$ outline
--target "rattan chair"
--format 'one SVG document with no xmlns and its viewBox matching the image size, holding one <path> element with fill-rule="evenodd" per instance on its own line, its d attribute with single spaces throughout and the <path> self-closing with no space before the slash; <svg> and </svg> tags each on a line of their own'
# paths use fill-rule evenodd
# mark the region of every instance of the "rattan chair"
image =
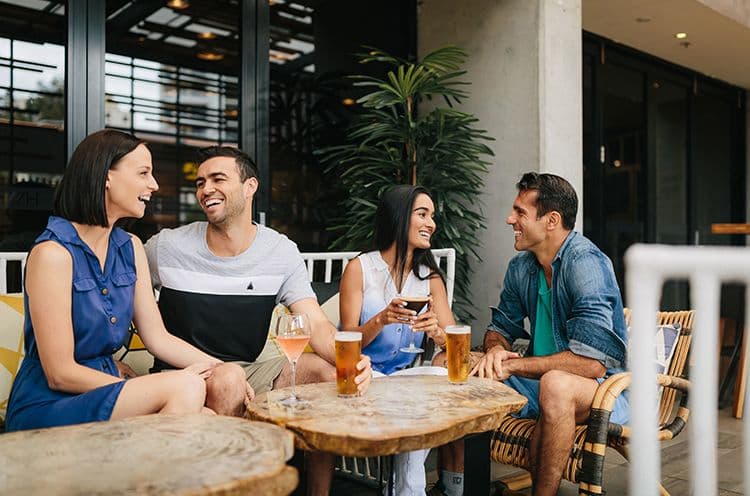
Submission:
<svg viewBox="0 0 750 496">
<path fill-rule="evenodd" d="M 607 446 L 614 448 L 627 459 L 630 430 L 628 426 L 610 423 L 609 418 L 616 399 L 630 384 L 631 374 L 626 372 L 611 376 L 599 386 L 593 400 L 591 414 L 587 424 L 576 426 L 574 444 L 563 474 L 565 479 L 579 484 L 579 495 L 596 495 L 605 494 L 602 487 L 605 452 Z M 659 427 L 658 436 L 661 441 L 672 439 L 682 431 L 689 417 L 687 400 L 690 383 L 685 377 L 688 354 L 691 342 L 694 311 L 658 312 L 658 325 L 680 323 L 681 329 L 673 356 L 665 375 L 657 375 L 657 382 L 663 387 L 659 409 Z M 502 464 L 515 466 L 529 470 L 529 442 L 537 421 L 528 419 L 518 419 L 508 416 L 494 433 L 491 446 L 491 460 Z M 515 490 L 532 485 L 530 474 L 501 481 L 510 489 Z M 667 491 L 661 486 L 661 494 L 668 495 Z M 626 309 L 626 320 L 629 321 L 630 314 Z M 679 397 L 679 407 L 674 409 Z"/>
</svg>

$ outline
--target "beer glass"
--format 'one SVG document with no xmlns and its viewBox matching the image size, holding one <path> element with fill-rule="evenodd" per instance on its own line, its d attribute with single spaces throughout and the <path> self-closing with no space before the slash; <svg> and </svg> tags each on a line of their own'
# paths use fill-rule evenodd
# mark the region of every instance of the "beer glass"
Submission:
<svg viewBox="0 0 750 496">
<path fill-rule="evenodd" d="M 463 384 L 467 382 L 470 369 L 471 328 L 467 325 L 452 325 L 445 328 L 447 339 L 446 345 L 447 349 L 447 358 L 448 378 L 450 383 L 457 384 Z"/>
<path fill-rule="evenodd" d="M 359 332 L 337 332 L 335 339 L 335 352 L 337 387 L 338 397 L 352 397 L 357 396 L 358 392 L 357 385 L 354 380 L 358 374 L 357 365 L 360 359 L 362 334 Z"/>
</svg>

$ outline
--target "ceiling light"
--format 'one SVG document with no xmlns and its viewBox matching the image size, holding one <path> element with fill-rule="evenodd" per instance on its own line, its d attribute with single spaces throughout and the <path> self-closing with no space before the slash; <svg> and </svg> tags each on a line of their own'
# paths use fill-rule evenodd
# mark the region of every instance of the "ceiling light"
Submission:
<svg viewBox="0 0 750 496">
<path fill-rule="evenodd" d="M 352 98 L 349 97 L 342 99 L 341 103 L 346 106 L 352 106 L 355 104 L 355 100 Z"/>
<path fill-rule="evenodd" d="M 204 31 L 206 32 L 201 32 L 197 34 L 197 38 L 204 40 L 209 40 L 214 39 L 216 38 L 216 34 L 210 31 Z"/>
<path fill-rule="evenodd" d="M 168 0 L 166 5 L 171 8 L 181 10 L 185 9 L 189 7 L 189 2 L 186 0 Z"/>
<path fill-rule="evenodd" d="M 208 50 L 204 50 L 197 53 L 197 57 L 202 60 L 207 61 L 219 61 L 224 58 L 224 54 Z"/>
<path fill-rule="evenodd" d="M 683 32 L 679 32 L 674 35 L 676 39 L 684 39 L 688 37 L 687 33 Z"/>
</svg>

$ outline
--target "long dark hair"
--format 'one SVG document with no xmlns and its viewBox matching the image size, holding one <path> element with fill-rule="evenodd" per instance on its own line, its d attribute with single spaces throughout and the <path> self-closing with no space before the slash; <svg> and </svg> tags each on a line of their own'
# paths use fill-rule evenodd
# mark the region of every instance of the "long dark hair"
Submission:
<svg viewBox="0 0 750 496">
<path fill-rule="evenodd" d="M 374 249 L 381 251 L 388 250 L 395 242 L 396 248 L 396 255 L 395 266 L 397 282 L 396 286 L 400 289 L 406 269 L 409 229 L 414 202 L 418 195 L 424 194 L 431 198 L 429 192 L 421 186 L 397 185 L 385 191 L 381 197 L 376 213 L 374 232 Z M 414 249 L 411 269 L 415 276 L 421 280 L 439 277 L 444 281 L 444 277 L 430 250 L 431 249 Z M 431 272 L 425 277 L 421 277 L 419 271 L 421 265 L 427 266 Z"/>
<path fill-rule="evenodd" d="M 105 188 L 108 171 L 123 157 L 145 142 L 129 134 L 110 129 L 106 129 L 95 132 L 83 139 L 72 154 L 61 180 L 56 189 L 53 202 L 53 214 L 78 223 L 105 227 L 109 226 L 105 203 Z"/>
</svg>

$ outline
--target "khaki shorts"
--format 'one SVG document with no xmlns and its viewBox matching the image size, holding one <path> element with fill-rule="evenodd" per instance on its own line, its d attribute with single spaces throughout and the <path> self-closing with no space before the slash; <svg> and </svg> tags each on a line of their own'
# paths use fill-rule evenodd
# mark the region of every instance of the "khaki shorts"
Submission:
<svg viewBox="0 0 750 496">
<path fill-rule="evenodd" d="M 247 380 L 257 395 L 271 390 L 275 380 L 280 374 L 285 365 L 289 362 L 285 357 L 269 358 L 263 361 L 249 362 L 240 361 L 232 362 L 239 365 L 244 369 Z"/>
</svg>

